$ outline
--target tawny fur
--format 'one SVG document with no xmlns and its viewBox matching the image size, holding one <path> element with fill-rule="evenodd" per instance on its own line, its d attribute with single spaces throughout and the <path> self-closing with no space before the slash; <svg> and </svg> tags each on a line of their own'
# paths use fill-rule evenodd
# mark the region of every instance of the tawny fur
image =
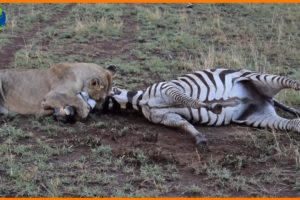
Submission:
<svg viewBox="0 0 300 200">
<path fill-rule="evenodd" d="M 0 92 L 1 98 L 0 107 L 0 112 L 4 114 L 12 113 L 25 114 L 33 114 L 41 116 L 50 115 L 53 113 L 53 109 L 66 106 L 67 105 L 75 107 L 79 118 L 85 118 L 89 112 L 88 104 L 75 96 L 80 92 L 84 91 L 88 92 L 91 98 L 101 103 L 110 91 L 112 84 L 112 80 L 114 72 L 103 68 L 95 64 L 89 63 L 60 63 L 45 70 L 35 69 L 18 70 L 10 69 L 0 71 Z"/>
</svg>

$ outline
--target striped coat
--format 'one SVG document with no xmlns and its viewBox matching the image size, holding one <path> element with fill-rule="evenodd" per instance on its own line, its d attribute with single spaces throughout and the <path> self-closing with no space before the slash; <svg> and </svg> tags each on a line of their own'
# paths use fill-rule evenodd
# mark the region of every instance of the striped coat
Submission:
<svg viewBox="0 0 300 200">
<path fill-rule="evenodd" d="M 195 139 L 197 144 L 201 144 L 206 143 L 205 136 L 192 125 L 192 123 L 199 123 L 214 126 L 226 125 L 232 123 L 245 124 L 250 126 L 286 130 L 291 130 L 300 132 L 300 119 L 294 119 L 290 120 L 281 117 L 276 114 L 274 104 L 294 114 L 300 115 L 298 111 L 281 104 L 272 98 L 280 91 L 285 88 L 300 90 L 300 85 L 298 81 L 292 80 L 286 77 L 269 74 L 265 74 L 257 73 L 246 70 L 214 69 L 213 70 L 203 70 L 183 75 L 174 80 L 166 82 L 159 82 L 150 86 L 144 91 L 133 92 L 117 88 L 113 88 L 113 92 L 110 101 L 121 106 L 123 108 L 131 108 L 142 111 L 143 114 L 150 122 L 163 124 L 167 126 L 178 127 L 190 133 Z"/>
</svg>

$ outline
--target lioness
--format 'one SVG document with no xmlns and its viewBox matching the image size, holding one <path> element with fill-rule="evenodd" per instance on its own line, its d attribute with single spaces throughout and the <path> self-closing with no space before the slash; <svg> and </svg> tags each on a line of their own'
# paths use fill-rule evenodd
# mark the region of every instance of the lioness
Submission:
<svg viewBox="0 0 300 200">
<path fill-rule="evenodd" d="M 7 114 L 11 113 L 26 114 L 33 114 L 41 116 L 52 115 L 55 109 L 67 106 L 73 106 L 76 110 L 76 118 L 81 119 L 86 118 L 90 110 L 90 109 L 87 103 L 82 99 L 77 97 L 77 93 L 84 91 L 93 99 L 97 102 L 101 104 L 104 99 L 110 91 L 112 86 L 112 82 L 115 72 L 115 67 L 109 67 L 105 69 L 95 64 L 89 63 L 61 63 L 53 66 L 46 70 L 35 69 L 17 70 L 13 70 L 9 69 L 0 71 L 0 113 Z"/>
</svg>

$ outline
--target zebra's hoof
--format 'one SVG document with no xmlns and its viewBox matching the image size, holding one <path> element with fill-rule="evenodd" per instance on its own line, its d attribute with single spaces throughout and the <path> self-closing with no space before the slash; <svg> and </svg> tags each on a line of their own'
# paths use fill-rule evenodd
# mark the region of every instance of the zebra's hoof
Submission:
<svg viewBox="0 0 300 200">
<path fill-rule="evenodd" d="M 196 138 L 196 145 L 199 147 L 207 147 L 207 139 L 203 136 L 196 136 L 195 140 Z"/>
</svg>

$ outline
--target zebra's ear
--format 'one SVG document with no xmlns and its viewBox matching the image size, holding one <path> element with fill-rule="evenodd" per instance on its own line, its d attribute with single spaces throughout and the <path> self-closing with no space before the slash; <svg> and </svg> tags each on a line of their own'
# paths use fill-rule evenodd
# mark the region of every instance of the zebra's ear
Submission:
<svg viewBox="0 0 300 200">
<path fill-rule="evenodd" d="M 116 65 L 112 65 L 114 64 L 110 65 L 106 68 L 111 75 L 112 77 L 116 77 L 115 76 L 117 69 Z"/>
</svg>

